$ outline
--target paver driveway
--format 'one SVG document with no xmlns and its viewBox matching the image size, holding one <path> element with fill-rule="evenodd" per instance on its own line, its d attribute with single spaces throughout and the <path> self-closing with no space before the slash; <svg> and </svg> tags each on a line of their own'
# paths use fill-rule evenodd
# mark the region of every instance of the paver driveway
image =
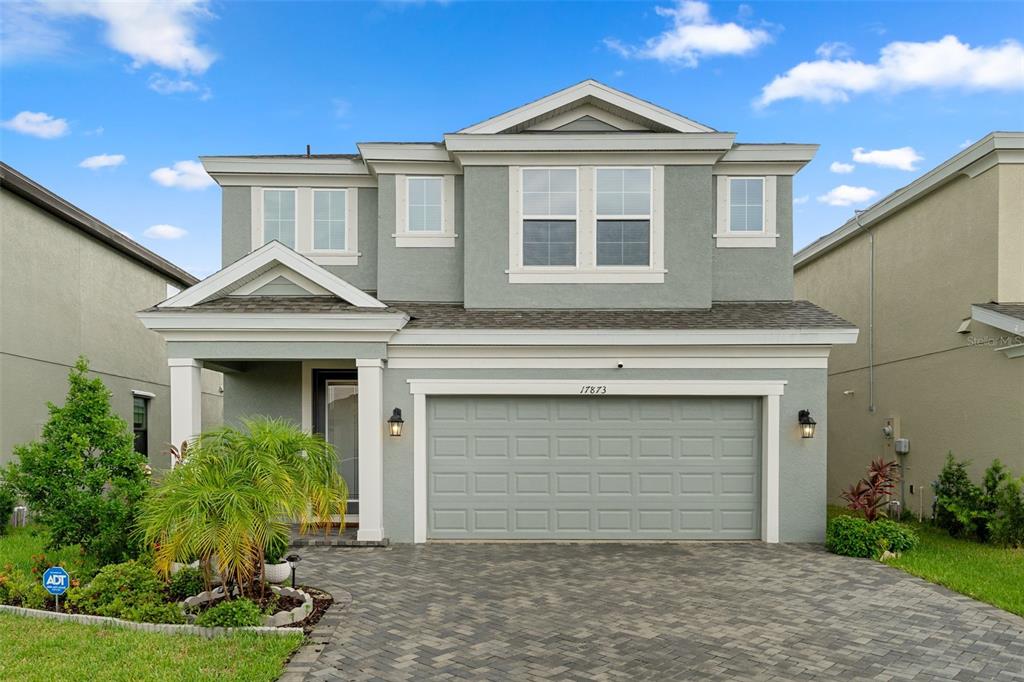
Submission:
<svg viewBox="0 0 1024 682">
<path fill-rule="evenodd" d="M 297 653 L 283 679 L 402 680 L 718 680 L 733 679 L 1024 680 L 1024 620 L 872 561 L 840 558 L 808 545 L 722 544 L 439 544 L 368 549 L 305 548 L 300 568 L 303 581 L 353 598 L 348 607 L 331 609 L 314 635 L 314 643 Z"/>
</svg>

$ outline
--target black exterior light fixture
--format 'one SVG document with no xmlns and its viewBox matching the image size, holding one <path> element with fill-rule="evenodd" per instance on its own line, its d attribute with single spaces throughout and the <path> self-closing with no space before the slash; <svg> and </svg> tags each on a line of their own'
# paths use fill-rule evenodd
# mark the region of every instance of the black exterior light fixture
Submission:
<svg viewBox="0 0 1024 682">
<path fill-rule="evenodd" d="M 815 434 L 816 422 L 812 417 L 809 410 L 804 409 L 798 412 L 798 421 L 800 425 L 802 438 L 813 438 Z"/>
<path fill-rule="evenodd" d="M 404 422 L 400 408 L 395 407 L 391 416 L 387 421 L 388 428 L 390 436 L 395 437 L 400 437 L 402 434 L 402 430 Z"/>
<path fill-rule="evenodd" d="M 291 584 L 293 590 L 296 586 L 296 580 L 295 578 L 297 565 L 301 559 L 300 555 L 292 553 L 285 558 L 291 570 Z"/>
</svg>

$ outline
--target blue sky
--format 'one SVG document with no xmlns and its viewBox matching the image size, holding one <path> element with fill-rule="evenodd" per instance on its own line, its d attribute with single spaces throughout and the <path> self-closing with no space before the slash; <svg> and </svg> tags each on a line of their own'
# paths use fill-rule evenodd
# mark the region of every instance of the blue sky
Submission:
<svg viewBox="0 0 1024 682">
<path fill-rule="evenodd" d="M 857 209 L 903 185 L 993 130 L 1024 130 L 1024 3 L 837 2 L 663 3 L 304 2 L 83 3 L 8 2 L 0 6 L 2 57 L 0 76 L 0 155 L 6 162 L 111 225 L 201 277 L 219 268 L 220 191 L 186 162 L 206 154 L 301 153 L 309 143 L 315 152 L 354 152 L 356 141 L 428 141 L 586 78 L 594 78 L 751 142 L 805 142 L 822 144 L 815 161 L 795 178 L 795 234 L 797 248 L 840 225 Z"/>
</svg>

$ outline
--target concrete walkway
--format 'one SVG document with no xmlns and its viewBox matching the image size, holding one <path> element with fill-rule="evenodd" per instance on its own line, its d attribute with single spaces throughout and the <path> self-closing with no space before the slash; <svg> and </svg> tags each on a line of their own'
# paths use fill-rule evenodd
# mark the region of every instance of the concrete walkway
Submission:
<svg viewBox="0 0 1024 682">
<path fill-rule="evenodd" d="M 837 557 L 816 547 L 752 543 L 712 544 L 436 544 L 382 548 L 301 548 L 300 580 L 353 600 L 328 612 L 309 645 L 294 656 L 282 680 L 828 680 L 1024 680 L 1024 620 L 875 562 Z"/>
</svg>

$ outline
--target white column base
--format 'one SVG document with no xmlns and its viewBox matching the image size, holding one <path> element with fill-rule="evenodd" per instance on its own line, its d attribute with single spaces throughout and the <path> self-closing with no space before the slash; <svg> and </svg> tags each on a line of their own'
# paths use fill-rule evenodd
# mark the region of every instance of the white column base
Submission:
<svg viewBox="0 0 1024 682">
<path fill-rule="evenodd" d="M 379 359 L 356 359 L 358 374 L 358 418 L 359 464 L 358 469 L 359 491 L 359 529 L 356 536 L 358 541 L 379 541 L 383 539 L 383 436 L 384 432 L 383 395 L 383 361 Z"/>
<path fill-rule="evenodd" d="M 182 442 L 192 439 L 202 432 L 201 413 L 201 375 L 202 363 L 192 358 L 170 358 L 168 362 L 170 378 L 170 437 L 172 446 L 180 447 Z M 173 468 L 174 462 L 172 457 L 171 465 Z"/>
</svg>

